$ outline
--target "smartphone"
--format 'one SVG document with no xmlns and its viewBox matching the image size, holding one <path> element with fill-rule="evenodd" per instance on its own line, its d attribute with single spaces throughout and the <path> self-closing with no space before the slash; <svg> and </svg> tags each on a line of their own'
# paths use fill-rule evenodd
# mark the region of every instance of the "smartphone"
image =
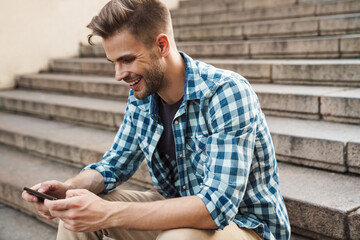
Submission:
<svg viewBox="0 0 360 240">
<path fill-rule="evenodd" d="M 38 192 L 32 189 L 25 187 L 24 186 L 24 190 L 30 194 L 39 198 L 40 201 L 44 201 L 44 199 L 53 200 L 57 200 L 57 198 L 51 196 L 43 193 Z"/>
</svg>

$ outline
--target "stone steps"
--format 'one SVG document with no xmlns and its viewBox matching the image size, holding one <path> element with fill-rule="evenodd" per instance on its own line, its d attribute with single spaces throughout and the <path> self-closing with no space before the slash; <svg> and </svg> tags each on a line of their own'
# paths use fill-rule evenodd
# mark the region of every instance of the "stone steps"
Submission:
<svg viewBox="0 0 360 240">
<path fill-rule="evenodd" d="M 203 14 L 208 13 L 206 14 L 221 12 L 242 11 L 260 8 L 266 8 L 286 6 L 307 3 L 312 3 L 321 2 L 321 0 L 275 0 L 271 1 L 263 0 L 226 0 L 222 1 L 218 0 L 211 0 L 207 1 L 201 0 L 203 1 L 181 1 L 178 9 L 172 11 L 172 16 L 186 15 Z"/>
<path fill-rule="evenodd" d="M 355 58 L 360 56 L 360 51 L 358 47 L 360 43 L 360 35 L 345 35 L 343 36 L 337 36 L 325 37 L 286 39 L 265 40 L 223 41 L 207 42 L 203 41 L 193 42 L 184 42 L 178 43 L 179 50 L 183 51 L 196 58 L 238 58 L 261 59 L 280 58 L 285 59 L 331 58 L 348 58 L 353 57 Z"/>
<path fill-rule="evenodd" d="M 103 155 L 112 145 L 116 131 L 111 131 L 96 129 L 91 127 L 79 126 L 73 124 L 47 120 L 33 117 L 0 112 L 0 144 L 8 145 L 17 149 L 41 156 L 48 159 L 72 166 L 83 167 L 91 163 L 97 162 L 101 160 Z M 132 183 L 147 187 L 151 186 L 149 174 L 145 163 L 143 163 L 135 175 L 130 180 Z"/>
<path fill-rule="evenodd" d="M 17 77 L 17 86 L 22 89 L 32 89 L 48 91 L 91 97 L 98 97 L 108 99 L 116 99 L 126 101 L 129 91 L 129 86 L 122 81 L 116 82 L 113 77 L 84 75 L 70 75 L 69 73 L 77 71 L 69 64 L 68 69 L 57 70 L 58 72 L 65 71 L 69 74 L 55 73 L 49 73 L 21 75 Z M 114 76 L 114 70 L 112 64 L 108 74 Z M 73 67 L 77 64 L 69 59 L 65 59 L 65 61 L 69 61 L 73 63 Z M 102 64 L 98 61 L 89 64 Z M 105 69 L 110 65 L 108 64 L 103 64 Z M 79 69 L 77 73 L 81 73 L 83 72 Z M 89 70 L 88 74 L 91 74 L 91 70 Z M 81 62 L 83 59 L 79 59 Z"/>
<path fill-rule="evenodd" d="M 360 146 L 360 129 L 358 126 L 327 122 L 274 117 L 267 117 L 267 118 L 277 154 L 278 160 L 325 169 L 338 172 L 349 172 L 360 174 L 359 156 Z M 52 121 L 7 113 L 0 113 L 0 143 L 8 145 L 27 151 L 69 164 L 81 167 L 100 160 L 104 152 L 110 148 L 115 134 L 115 132 L 106 131 L 82 126 L 76 126 L 72 124 Z M 136 180 L 150 184 L 148 180 L 141 179 L 149 179 L 145 166 L 143 166 L 140 173 L 135 178 Z"/>
<path fill-rule="evenodd" d="M 58 90 L 55 85 L 61 80 L 60 76 L 65 79 L 69 78 L 72 85 L 66 84 L 60 85 L 65 87 L 61 87 L 60 91 L 66 91 L 73 92 L 77 91 L 82 92 L 79 87 L 82 83 L 85 90 L 87 84 L 86 77 L 81 77 L 80 81 L 76 82 L 77 76 L 55 75 L 43 74 L 46 76 L 38 75 L 25 77 L 27 85 L 20 83 L 20 86 L 25 87 L 46 90 L 47 92 L 30 91 L 29 89 L 5 91 L 0 92 L 0 109 L 16 112 L 27 113 L 45 118 L 71 121 L 81 124 L 90 124 L 94 126 L 116 130 L 122 121 L 126 105 L 125 101 L 104 100 L 94 98 L 69 96 L 57 94 L 52 94 L 48 92 L 52 90 Z M 305 86 L 270 84 L 251 84 L 259 97 L 262 108 L 267 115 L 283 116 L 307 119 L 321 119 L 347 123 L 360 124 L 360 88 L 354 88 L 327 87 L 311 86 Z M 103 89 L 109 89 L 119 84 L 113 80 L 106 83 L 102 83 L 100 78 L 97 82 L 95 80 L 90 82 L 91 85 L 102 84 L 109 84 L 106 87 L 97 89 L 95 87 L 93 94 L 100 96 L 107 96 Z M 33 85 L 30 80 L 41 79 L 42 87 L 36 88 L 38 81 Z M 124 90 L 122 95 L 116 96 L 120 99 L 125 99 L 129 92 Z M 51 79 L 56 79 L 55 84 Z M 45 83 L 44 79 L 50 79 Z M 127 88 L 123 83 L 122 87 Z M 71 86 L 76 86 L 74 90 Z"/>
<path fill-rule="evenodd" d="M 293 18 L 321 16 L 339 14 L 358 13 L 360 10 L 360 2 L 355 0 L 356 1 L 342 1 L 318 3 L 310 2 L 312 3 L 286 5 L 280 6 L 273 6 L 267 7 L 263 5 L 258 8 L 248 9 L 229 9 L 225 12 L 216 12 L 197 14 L 188 14 L 182 15 L 178 10 L 172 11 L 172 21 L 175 28 L 179 27 L 197 25 L 206 25 L 226 23 L 237 23 L 269 20 Z M 203 5 L 212 5 L 207 1 L 201 4 Z M 195 4 L 200 2 L 196 1 Z M 179 11 L 185 11 L 184 9 Z"/>
<path fill-rule="evenodd" d="M 332 87 L 304 86 L 283 85 L 269 84 L 252 84 L 253 87 L 259 98 L 262 108 L 262 109 L 267 116 L 281 116 L 304 119 L 320 119 L 348 123 L 352 123 L 360 125 L 360 88 L 348 89 Z"/>
<path fill-rule="evenodd" d="M 21 198 L 21 194 L 25 186 L 30 187 L 40 182 L 48 180 L 56 180 L 63 181 L 79 173 L 81 168 L 79 168 L 60 163 L 49 161 L 48 159 L 22 152 L 17 149 L 10 148 L 1 144 L 0 145 L 0 173 L 1 177 L 0 182 L 0 201 L 7 205 L 19 210 L 30 216 L 36 217 L 39 220 L 53 227 L 57 227 L 58 221 L 56 220 L 48 220 L 39 216 L 34 206 Z M 123 183 L 120 188 L 124 189 L 145 190 L 148 188 L 142 187 L 128 183 Z"/>
<path fill-rule="evenodd" d="M 179 42 L 177 45 L 180 50 L 185 52 L 195 58 L 223 58 L 227 59 L 232 58 L 259 59 L 276 59 L 280 58 L 291 59 L 326 58 L 355 58 L 360 56 L 360 34 L 354 34 L 354 35 L 332 36 L 308 38 L 257 40 L 220 41 L 211 41 Z M 82 45 L 80 48 L 80 55 L 83 57 L 104 57 L 105 53 L 102 46 L 88 46 Z"/>
<path fill-rule="evenodd" d="M 56 240 L 56 229 L 50 226 L 40 222 L 34 218 L 16 210 L 10 207 L 0 204 L 0 233 L 1 239 L 8 240 L 44 240 Z"/>
<path fill-rule="evenodd" d="M 177 41 L 204 41 L 209 40 L 213 41 L 230 40 L 259 39 L 257 38 L 285 38 L 298 37 L 321 36 L 352 34 L 360 33 L 360 14 L 358 13 L 351 14 L 315 17 L 296 18 L 281 20 L 271 20 L 246 23 L 240 23 L 214 24 L 207 26 L 194 26 L 179 28 L 175 29 L 174 33 Z"/>
<path fill-rule="evenodd" d="M 360 208 L 359 201 L 353 200 L 360 200 L 360 178 L 317 170 L 294 166 L 287 164 L 279 164 L 280 178 L 280 187 L 285 200 L 294 232 L 307 235 L 310 237 L 319 236 L 323 239 L 347 239 L 348 236 L 355 236 L 360 232 L 356 227 L 359 220 L 359 212 L 355 211 Z M 52 179 L 63 180 L 77 173 L 79 169 L 61 164 L 51 162 L 43 158 L 23 153 L 13 149 L 0 145 L 0 172 L 2 177 L 0 180 L 0 193 L 1 201 L 28 214 L 36 216 L 34 207 L 21 199 L 20 194 L 24 186 L 29 186 L 45 179 Z M 51 221 L 44 221 L 54 227 L 57 222 Z M 134 186 L 129 185 L 122 187 L 128 189 L 134 189 Z M 308 239 L 294 236 L 293 240 Z M 318 221 L 324 224 L 319 227 Z M 14 176 L 14 172 L 20 173 Z M 137 188 L 140 190 L 145 188 Z M 338 204 L 340 201 L 342 205 Z"/>
<path fill-rule="evenodd" d="M 43 118 L 59 120 L 70 122 L 74 122 L 78 124 L 94 126 L 93 127 L 117 130 L 123 120 L 124 113 L 126 108 L 126 101 L 121 101 L 107 100 L 87 97 L 71 96 L 61 94 L 57 94 L 34 91 L 18 90 L 0 91 L 0 108 L 7 111 L 19 112 L 25 114 L 35 115 Z"/>
<path fill-rule="evenodd" d="M 220 68 L 231 70 L 237 72 L 245 77 L 252 83 L 271 83 L 301 85 L 319 85 L 334 86 L 359 87 L 360 69 L 360 59 L 305 60 L 257 60 L 215 59 L 202 59 L 206 62 Z M 93 75 L 98 74 L 106 76 L 114 76 L 114 68 L 112 64 L 102 58 L 72 58 L 70 59 L 55 59 L 51 61 L 51 70 L 55 72 L 63 72 L 75 74 L 80 74 Z M 48 88 L 65 91 L 75 91 L 70 89 L 74 81 L 76 81 L 77 76 L 66 76 L 44 75 L 35 74 L 31 75 L 19 76 L 17 82 L 20 87 L 37 89 Z M 102 78 L 94 77 L 94 81 L 98 78 L 97 84 L 92 82 L 90 87 L 92 91 L 86 90 L 82 91 L 87 95 L 95 89 L 106 89 L 103 95 L 118 97 L 118 92 L 129 91 L 127 90 L 118 89 L 123 86 L 115 84 L 114 77 L 108 79 Z M 90 67 L 97 64 L 97 71 Z M 77 88 L 87 89 L 86 86 Z M 87 78 L 83 77 L 85 83 Z M 75 83 L 79 85 L 84 83 Z"/>
</svg>

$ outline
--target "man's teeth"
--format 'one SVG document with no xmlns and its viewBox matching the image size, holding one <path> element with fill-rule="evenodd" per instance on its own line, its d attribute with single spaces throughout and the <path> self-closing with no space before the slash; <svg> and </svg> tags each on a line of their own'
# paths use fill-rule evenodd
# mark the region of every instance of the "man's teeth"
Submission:
<svg viewBox="0 0 360 240">
<path fill-rule="evenodd" d="M 129 83 L 130 86 L 133 86 L 137 84 L 140 80 L 140 78 L 137 79 Z"/>
</svg>

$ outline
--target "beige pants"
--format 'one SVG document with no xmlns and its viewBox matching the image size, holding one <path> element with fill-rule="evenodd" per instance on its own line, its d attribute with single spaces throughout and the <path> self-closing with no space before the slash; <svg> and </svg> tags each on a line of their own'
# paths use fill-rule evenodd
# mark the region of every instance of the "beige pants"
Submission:
<svg viewBox="0 0 360 240">
<path fill-rule="evenodd" d="M 69 231 L 63 227 L 63 222 L 60 220 L 58 231 L 57 240 L 97 240 L 101 239 L 105 236 L 115 239 L 122 240 L 190 240 L 236 240 L 262 240 L 254 231 L 246 229 L 240 228 L 233 222 L 222 231 L 210 230 L 202 230 L 186 228 L 176 229 L 164 231 L 142 231 L 117 228 L 105 229 L 89 233 L 77 233 Z M 116 190 L 107 195 L 101 196 L 107 200 L 112 201 L 143 202 L 160 200 L 164 199 L 161 195 L 155 192 L 143 192 L 120 190 L 116 189 Z"/>
</svg>

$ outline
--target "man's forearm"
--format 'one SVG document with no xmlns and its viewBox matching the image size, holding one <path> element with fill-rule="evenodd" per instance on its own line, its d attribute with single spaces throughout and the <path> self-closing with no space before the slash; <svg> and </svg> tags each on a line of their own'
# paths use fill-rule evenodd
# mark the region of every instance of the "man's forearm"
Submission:
<svg viewBox="0 0 360 240">
<path fill-rule="evenodd" d="M 147 230 L 163 230 L 187 227 L 201 229 L 217 229 L 217 228 L 206 207 L 202 200 L 196 196 L 185 197 L 151 202 L 132 202 L 128 203 L 118 202 L 111 202 L 110 205 L 111 212 L 109 220 L 110 227 L 122 227 L 130 229 Z"/>
<path fill-rule="evenodd" d="M 69 179 L 64 182 L 67 186 L 68 185 L 69 189 L 86 189 L 96 194 L 97 194 L 101 193 L 104 189 L 104 179 L 103 177 L 98 171 L 94 170 L 87 170 Z"/>
</svg>

